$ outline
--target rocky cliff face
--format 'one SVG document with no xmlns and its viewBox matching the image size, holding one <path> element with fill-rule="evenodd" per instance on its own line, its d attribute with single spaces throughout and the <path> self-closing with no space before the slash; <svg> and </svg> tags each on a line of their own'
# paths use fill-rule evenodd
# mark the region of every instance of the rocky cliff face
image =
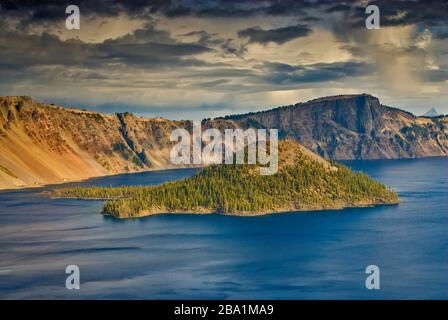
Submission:
<svg viewBox="0 0 448 320">
<path fill-rule="evenodd" d="M 223 119 L 239 123 L 242 127 L 255 126 L 269 128 L 278 128 L 280 138 L 293 138 L 311 150 L 326 158 L 333 159 L 383 159 L 406 158 L 448 155 L 448 117 L 443 117 L 431 119 L 417 117 L 405 111 L 381 105 L 378 98 L 365 94 L 328 97 L 262 112 L 227 117 Z"/>
<path fill-rule="evenodd" d="M 38 103 L 27 97 L 0 97 L 0 189 L 31 186 L 77 180 L 104 175 L 173 167 L 168 157 L 173 143 L 169 141 L 170 133 L 177 128 L 192 129 L 191 121 L 172 121 L 165 119 L 148 119 L 137 117 L 129 113 L 110 115 Z M 381 105 L 377 98 L 365 94 L 359 95 L 328 97 L 266 111 L 211 120 L 203 120 L 202 129 L 213 127 L 222 130 L 229 128 L 278 128 L 280 138 L 293 138 L 309 149 L 326 158 L 335 159 L 359 159 L 404 158 L 448 155 L 448 117 L 428 118 L 418 117 L 401 110 Z"/>
<path fill-rule="evenodd" d="M 169 156 L 171 145 L 168 134 L 178 126 L 184 126 L 186 123 L 160 119 L 143 119 L 128 113 L 109 115 L 37 103 L 26 97 L 0 97 L 0 189 L 29 186 L 83 179 L 90 177 L 170 167 Z"/>
</svg>

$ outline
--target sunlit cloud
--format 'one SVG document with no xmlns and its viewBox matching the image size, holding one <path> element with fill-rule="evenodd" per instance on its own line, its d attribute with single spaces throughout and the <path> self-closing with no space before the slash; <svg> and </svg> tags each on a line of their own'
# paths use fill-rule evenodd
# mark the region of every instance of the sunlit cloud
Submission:
<svg viewBox="0 0 448 320">
<path fill-rule="evenodd" d="M 423 1 L 379 1 L 382 22 L 380 30 L 367 30 L 364 26 L 366 1 L 341 1 L 336 4 L 326 1 L 146 1 L 133 2 L 123 1 L 94 0 L 80 2 L 82 21 L 80 30 L 67 30 L 64 23 L 66 15 L 64 5 L 40 5 L 34 2 L 17 5 L 7 1 L 0 5 L 0 43 L 0 95 L 29 95 L 45 101 L 59 101 L 106 112 L 129 108 L 140 114 L 182 118 L 219 115 L 243 111 L 252 111 L 301 101 L 325 95 L 366 92 L 377 95 L 389 104 L 406 107 L 415 113 L 434 105 L 447 113 L 448 47 L 445 36 L 448 32 L 448 20 L 439 11 L 446 7 L 446 1 L 433 1 L 432 6 L 425 6 Z"/>
</svg>

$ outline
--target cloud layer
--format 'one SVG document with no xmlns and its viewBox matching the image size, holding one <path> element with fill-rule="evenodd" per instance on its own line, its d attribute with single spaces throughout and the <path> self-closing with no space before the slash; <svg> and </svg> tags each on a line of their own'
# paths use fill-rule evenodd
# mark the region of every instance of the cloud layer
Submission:
<svg viewBox="0 0 448 320">
<path fill-rule="evenodd" d="M 126 1 L 99 0 L 75 1 L 81 11 L 81 30 L 65 29 L 65 1 L 17 1 L 7 0 L 0 3 L 0 95 L 30 95 L 45 101 L 61 102 L 109 112 L 131 109 L 141 114 L 179 118 L 195 118 L 256 110 L 278 105 L 289 104 L 323 95 L 366 92 L 378 95 L 388 104 L 405 107 L 416 113 L 424 113 L 430 106 L 448 114 L 448 48 L 446 41 L 448 30 L 448 2 L 444 0 L 413 1 L 409 0 L 375 1 L 381 11 L 381 30 L 368 30 L 365 26 L 367 1 L 268 0 L 264 1 L 218 0 L 211 1 L 179 0 Z"/>
</svg>

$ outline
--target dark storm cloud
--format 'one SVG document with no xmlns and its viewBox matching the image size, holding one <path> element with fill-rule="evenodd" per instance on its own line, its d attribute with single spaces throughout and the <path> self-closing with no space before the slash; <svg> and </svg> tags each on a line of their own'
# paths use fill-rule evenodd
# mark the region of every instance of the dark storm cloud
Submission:
<svg viewBox="0 0 448 320">
<path fill-rule="evenodd" d="M 115 40 L 108 40 L 101 44 L 95 45 L 95 49 L 101 57 L 98 61 L 109 61 L 115 63 L 119 62 L 128 65 L 134 65 L 139 64 L 148 66 L 159 67 L 167 66 L 172 67 L 191 65 L 198 65 L 202 64 L 199 60 L 185 59 L 181 58 L 210 51 L 209 48 L 193 43 L 170 43 L 148 42 L 138 43 L 140 42 L 130 42 L 120 38 Z"/>
<path fill-rule="evenodd" d="M 0 4 L 0 9 L 5 13 L 20 15 L 25 15 L 29 14 L 33 19 L 40 20 L 57 20 L 62 19 L 65 13 L 65 7 L 71 4 L 79 6 L 83 14 L 92 14 L 100 16 L 116 16 L 121 13 L 127 13 L 131 15 L 139 15 L 158 11 L 162 7 L 171 7 L 171 1 L 167 0 L 132 1 L 124 0 L 76 0 L 72 1 L 58 0 L 42 0 L 38 1 L 30 0 L 3 0 Z"/>
<path fill-rule="evenodd" d="M 238 32 L 238 36 L 242 38 L 248 38 L 250 43 L 267 44 L 271 42 L 279 44 L 282 44 L 297 38 L 301 37 L 305 37 L 309 35 L 312 31 L 307 25 L 298 24 L 298 25 L 291 26 L 274 29 L 265 30 L 258 27 L 250 28 L 242 30 Z"/>
<path fill-rule="evenodd" d="M 383 13 L 385 17 L 384 25 L 395 25 L 424 23 L 429 26 L 434 25 L 444 25 L 448 24 L 448 1 L 444 0 L 436 0 L 414 1 L 409 0 L 405 1 L 393 1 L 393 2 L 382 0 L 378 2 L 379 6 L 383 7 Z"/>
<path fill-rule="evenodd" d="M 343 3 L 339 3 L 332 5 L 324 11 L 329 13 L 336 12 L 346 12 L 352 9 L 352 5 Z"/>
<path fill-rule="evenodd" d="M 162 13 L 170 17 L 195 16 L 204 17 L 248 17 L 258 15 L 270 15 L 274 16 L 291 15 L 307 17 L 307 9 L 317 8 L 327 4 L 329 1 L 297 0 L 268 0 L 264 1 L 252 0 L 214 0 L 210 1 L 192 0 L 169 2 L 164 6 L 160 6 L 157 11 Z"/>
<path fill-rule="evenodd" d="M 237 46 L 233 44 L 232 40 L 229 40 L 222 44 L 220 48 L 221 48 L 223 55 L 234 55 L 238 57 L 243 57 L 244 55 L 247 51 L 247 46 L 243 44 L 238 46 Z"/>
<path fill-rule="evenodd" d="M 202 0 L 140 0 L 136 1 L 122 0 L 74 0 L 69 3 L 78 5 L 83 15 L 91 16 L 112 17 L 124 13 L 132 17 L 147 18 L 157 14 L 164 15 L 171 18 L 191 16 L 202 17 L 248 17 L 256 15 L 264 15 L 281 16 L 286 15 L 314 19 L 313 17 L 308 17 L 306 10 L 328 6 L 331 1 L 325 0 L 268 0 L 264 1 L 250 0 L 212 0 L 208 1 Z M 19 17 L 27 24 L 49 23 L 65 19 L 65 7 L 69 4 L 64 0 L 45 0 L 41 1 L 27 0 L 1 0 L 0 9 L 3 15 Z"/>
<path fill-rule="evenodd" d="M 443 82 L 448 81 L 448 71 L 446 71 L 446 68 L 442 68 L 444 69 L 434 70 L 425 70 L 420 72 L 420 74 L 426 81 L 435 82 Z"/>
<path fill-rule="evenodd" d="M 364 26 L 366 3 L 360 0 L 267 0 L 263 1 L 251 0 L 212 0 L 208 1 L 200 0 L 140 0 L 136 1 L 120 0 L 75 0 L 70 3 L 79 6 L 82 14 L 106 17 L 113 17 L 123 13 L 133 17 L 150 17 L 155 14 L 159 14 L 174 18 L 189 16 L 212 17 L 247 17 L 259 15 L 276 16 L 295 16 L 305 21 L 315 20 L 317 16 L 321 18 L 328 14 L 335 13 L 345 14 L 350 23 L 354 26 Z M 370 2 L 380 7 L 382 25 L 399 25 L 419 23 L 430 25 L 436 25 L 447 24 L 448 0 L 378 0 Z M 66 16 L 64 10 L 68 2 L 64 0 L 45 0 L 41 1 L 27 0 L 1 0 L 0 9 L 3 16 L 15 16 L 30 24 L 64 20 Z"/>
<path fill-rule="evenodd" d="M 138 65 L 153 69 L 166 67 L 173 68 L 183 66 L 204 65 L 205 63 L 192 57 L 195 55 L 211 51 L 208 47 L 195 43 L 182 43 L 172 39 L 168 32 L 157 30 L 150 26 L 137 30 L 133 33 L 116 39 L 110 39 L 100 43 L 88 43 L 78 40 L 61 40 L 57 36 L 46 33 L 36 35 L 22 34 L 12 31 L 3 32 L 0 38 L 0 60 L 2 64 L 2 70 L 6 66 L 20 70 L 33 66 L 46 66 L 62 65 L 67 67 L 71 66 L 94 67 L 111 66 L 119 64 L 129 66 Z"/>
<path fill-rule="evenodd" d="M 223 56 L 229 55 L 233 55 L 239 57 L 243 57 L 247 50 L 247 48 L 245 44 L 239 45 L 234 44 L 233 39 L 225 39 L 220 37 L 215 33 L 209 33 L 203 30 L 193 31 L 180 36 L 187 37 L 198 37 L 197 43 L 205 47 L 211 47 L 219 49 Z"/>
<path fill-rule="evenodd" d="M 405 75 L 417 73 L 417 67 L 425 65 L 426 51 L 411 44 L 403 48 L 389 48 L 369 37 L 365 28 L 365 2 L 360 0 L 251 0 L 134 0 L 76 0 L 70 1 L 0 0 L 0 90 L 5 94 L 22 93 L 23 89 L 33 95 L 59 96 L 65 94 L 85 102 L 92 97 L 101 102 L 133 100 L 141 111 L 148 101 L 159 107 L 158 112 L 170 104 L 174 113 L 178 113 L 178 103 L 198 107 L 202 101 L 230 101 L 244 104 L 251 99 L 265 99 L 260 93 L 281 90 L 308 88 L 319 91 L 329 87 L 363 87 L 361 77 L 378 75 L 383 70 L 394 69 L 394 57 L 410 56 L 410 71 Z M 447 0 L 381 0 L 372 2 L 381 8 L 381 27 L 416 24 L 415 31 L 424 30 L 426 25 L 437 39 L 447 39 Z M 79 33 L 83 40 L 62 40 L 73 35 L 64 31 L 65 8 L 69 3 L 79 5 L 81 12 L 81 25 L 89 27 Z M 297 53 L 284 51 L 280 48 L 267 48 L 262 52 L 250 43 L 266 44 L 271 43 L 281 44 L 310 35 L 311 46 L 297 49 Z M 444 63 L 433 59 L 438 70 L 422 71 L 418 76 L 433 84 L 448 80 Z M 379 91 L 389 86 L 381 76 L 379 81 L 370 85 Z M 103 21 L 108 24 L 117 21 L 117 26 L 93 29 Z M 190 24 L 183 30 L 183 17 L 201 17 L 187 20 Z M 413 80 L 402 77 L 398 80 L 411 85 Z M 349 52 L 339 56 L 341 47 Z M 113 105 L 104 105 L 105 110 L 113 109 Z M 144 21 L 149 23 L 135 31 Z M 318 63 L 324 61 L 339 61 L 346 62 Z M 123 110 L 123 106 L 117 105 L 117 110 Z M 272 95 L 273 99 L 285 99 Z"/>
<path fill-rule="evenodd" d="M 193 31 L 182 35 L 180 36 L 189 37 L 198 37 L 198 43 L 206 46 L 212 44 L 221 44 L 222 40 L 220 39 L 216 39 L 217 34 L 212 34 L 207 32 L 203 30 L 198 30 L 200 31 Z"/>
<path fill-rule="evenodd" d="M 209 1 L 199 0 L 141 0 L 137 1 L 121 0 L 74 0 L 69 3 L 79 6 L 82 14 L 107 17 L 125 13 L 131 16 L 138 17 L 150 16 L 156 14 L 161 14 L 171 18 L 189 16 L 212 17 L 246 17 L 263 14 L 275 16 L 288 15 L 307 17 L 307 10 L 330 5 L 331 1 L 295 0 L 268 0 L 264 1 L 250 0 L 213 0 Z M 4 14 L 20 16 L 29 23 L 60 20 L 65 19 L 64 9 L 69 4 L 64 0 L 45 0 L 41 1 L 25 0 L 2 0 L 0 9 Z"/>
<path fill-rule="evenodd" d="M 365 63 L 355 62 L 318 63 L 304 66 L 300 65 L 292 65 L 281 63 L 266 62 L 259 67 L 267 73 L 263 78 L 263 80 L 274 85 L 282 85 L 319 82 L 332 81 L 349 77 L 367 75 L 371 70 L 371 66 Z"/>
<path fill-rule="evenodd" d="M 395 26 L 415 24 L 422 24 L 426 26 L 448 25 L 448 1 L 444 0 L 393 0 L 375 0 L 367 4 L 373 4 L 378 6 L 380 10 L 380 14 L 381 26 Z M 366 18 L 365 9 L 368 5 L 358 1 L 351 2 L 351 4 L 347 2 L 336 5 L 326 11 L 338 11 L 344 13 L 346 21 L 353 27 L 363 27 Z"/>
</svg>

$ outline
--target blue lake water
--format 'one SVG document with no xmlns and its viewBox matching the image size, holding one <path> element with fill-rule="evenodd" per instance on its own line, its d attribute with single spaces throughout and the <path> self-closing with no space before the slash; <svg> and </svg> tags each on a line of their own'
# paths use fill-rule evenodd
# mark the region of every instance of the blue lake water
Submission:
<svg viewBox="0 0 448 320">
<path fill-rule="evenodd" d="M 0 298 L 103 299 L 313 299 L 448 299 L 448 157 L 409 160 L 359 161 L 344 162 L 356 170 L 361 170 L 397 190 L 402 201 L 400 205 L 348 210 L 281 214 L 258 217 L 236 217 L 216 215 L 162 215 L 132 220 L 119 220 L 101 215 L 102 201 L 52 200 L 45 196 L 40 189 L 0 192 Z M 84 181 L 78 185 L 97 185 L 154 184 L 191 175 L 195 169 L 183 169 L 106 177 Z M 65 288 L 65 267 L 72 264 L 79 265 L 81 276 L 81 289 L 70 291 Z M 372 264 L 379 266 L 381 273 L 381 290 L 366 290 L 365 285 L 365 267 Z"/>
</svg>

